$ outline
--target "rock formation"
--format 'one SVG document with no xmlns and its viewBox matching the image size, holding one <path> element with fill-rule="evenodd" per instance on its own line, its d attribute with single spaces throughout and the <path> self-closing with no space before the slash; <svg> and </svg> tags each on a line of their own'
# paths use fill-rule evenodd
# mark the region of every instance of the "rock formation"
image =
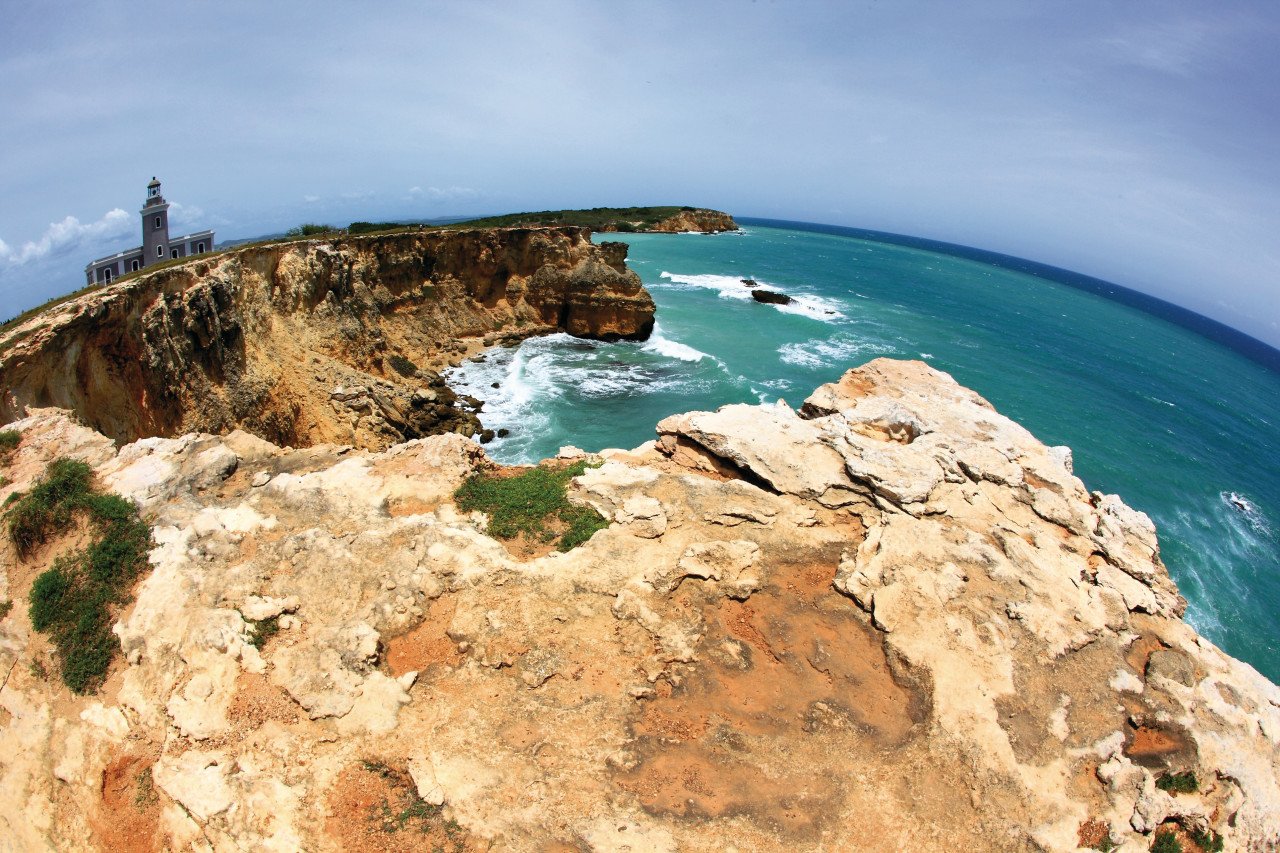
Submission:
<svg viewBox="0 0 1280 853">
<path fill-rule="evenodd" d="M 1181 620 L 1184 604 L 1161 562 L 1151 521 L 1114 497 L 1091 492 L 1072 474 L 1069 450 L 1045 447 L 971 391 L 922 363 L 877 360 L 816 391 L 798 412 L 781 403 L 675 415 L 658 425 L 659 439 L 631 451 L 604 450 L 571 492 L 612 522 L 576 550 L 521 560 L 487 535 L 484 515 L 459 513 L 450 495 L 471 472 L 488 465 L 481 447 L 455 434 L 413 440 L 376 454 L 327 445 L 284 450 L 243 432 L 145 439 L 121 447 L 54 410 L 30 412 L 0 495 L 27 488 L 51 458 L 68 455 L 91 462 L 101 485 L 134 500 L 155 531 L 150 571 L 115 626 L 123 654 L 99 696 L 70 696 L 57 682 L 45 639 L 31 630 L 24 603 L 33 576 L 57 556 L 58 543 L 23 562 L 4 544 L 0 595 L 15 602 L 0 627 L 0 834 L 13 849 L 328 850 L 1071 850 L 1108 839 L 1124 851 L 1148 850 L 1157 832 L 1224 841 L 1226 850 L 1273 850 L 1280 837 L 1280 690 L 1247 665 L 1229 658 Z"/>
<path fill-rule="evenodd" d="M 739 227 L 729 214 L 714 210 L 699 209 L 695 210 L 683 210 L 677 214 L 658 223 L 646 230 L 658 232 L 691 232 L 714 233 L 738 230 Z"/>
<path fill-rule="evenodd" d="M 754 300 L 761 303 L 785 305 L 790 304 L 793 300 L 789 295 L 761 288 L 755 288 L 750 291 Z"/>
<path fill-rule="evenodd" d="M 652 224 L 641 221 L 627 223 L 630 227 L 624 230 L 650 232 L 679 233 L 693 232 L 706 233 L 717 233 L 739 230 L 739 226 L 728 213 L 706 209 L 683 209 L 675 214 Z M 609 223 L 598 230 L 605 232 L 614 232 L 625 229 L 619 227 L 619 223 Z"/>
<path fill-rule="evenodd" d="M 86 294 L 42 313 L 0 339 L 0 420 L 12 420 L 33 407 L 57 406 L 71 409 L 92 426 L 118 441 L 197 431 L 226 432 L 238 427 L 287 447 L 337 442 L 382 449 L 405 439 L 449 431 L 470 433 L 478 428 L 474 413 L 463 410 L 434 369 L 489 344 L 560 330 L 582 337 L 644 339 L 652 328 L 654 305 L 637 276 L 625 267 L 625 243 L 592 244 L 586 228 L 554 227 L 417 232 L 252 246 L 158 271 Z"/>
</svg>

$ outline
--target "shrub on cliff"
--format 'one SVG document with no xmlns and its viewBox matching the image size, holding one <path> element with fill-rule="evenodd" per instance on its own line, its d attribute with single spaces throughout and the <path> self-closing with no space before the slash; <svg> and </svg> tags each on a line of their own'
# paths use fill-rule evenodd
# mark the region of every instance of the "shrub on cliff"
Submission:
<svg viewBox="0 0 1280 853">
<path fill-rule="evenodd" d="M 410 360 L 399 354 L 393 354 L 387 359 L 392 368 L 402 375 L 408 377 L 412 377 L 418 375 L 418 367 Z"/>
<path fill-rule="evenodd" d="M 490 516 L 488 532 L 497 539 L 515 539 L 523 535 L 533 541 L 556 544 L 558 550 L 567 551 L 588 540 L 595 532 L 608 526 L 608 521 L 592 508 L 572 504 L 567 497 L 568 482 L 585 471 L 586 462 L 580 462 L 560 469 L 537 467 L 515 476 L 487 473 L 472 475 L 454 494 L 459 509 L 466 511 L 480 510 Z"/>
<path fill-rule="evenodd" d="M 37 577 L 29 594 L 31 623 L 36 630 L 48 633 L 58 653 L 63 681 L 76 693 L 92 692 L 100 685 L 119 645 L 110 629 L 112 612 L 128 601 L 132 584 L 145 566 L 151 533 L 133 505 L 119 495 L 99 493 L 92 485 L 92 471 L 85 463 L 63 458 L 52 461 L 37 484 L 8 511 L 8 532 L 20 555 L 25 557 L 52 537 L 67 530 L 78 515 L 88 519 L 93 536 L 89 546 L 58 557 L 51 568 Z"/>
<path fill-rule="evenodd" d="M 309 223 L 305 223 L 290 229 L 286 233 L 286 237 L 305 237 L 331 233 L 339 230 L 331 225 L 325 224 Z"/>
</svg>

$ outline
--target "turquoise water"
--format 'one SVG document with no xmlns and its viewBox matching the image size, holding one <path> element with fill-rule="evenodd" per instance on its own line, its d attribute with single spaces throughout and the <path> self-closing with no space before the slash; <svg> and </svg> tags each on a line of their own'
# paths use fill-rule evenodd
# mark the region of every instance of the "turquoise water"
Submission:
<svg viewBox="0 0 1280 853">
<path fill-rule="evenodd" d="M 1276 682 L 1280 676 L 1280 375 L 1213 341 L 1131 307 L 1050 280 L 948 253 L 841 235 L 753 225 L 741 233 L 717 235 L 604 235 L 630 243 L 629 265 L 641 276 L 658 305 L 656 334 L 646 344 L 586 342 L 559 335 L 492 352 L 484 363 L 467 363 L 451 380 L 485 400 L 484 425 L 511 429 L 512 435 L 489 446 L 490 455 L 504 462 L 532 461 L 553 454 L 564 443 L 584 448 L 631 447 L 654 437 L 653 424 L 670 413 L 782 398 L 796 406 L 817 386 L 878 355 L 922 359 L 976 390 L 1046 443 L 1072 446 L 1076 472 L 1090 489 L 1113 492 L 1152 517 L 1161 533 L 1162 555 L 1189 604 L 1188 619 L 1199 631 Z M 742 277 L 795 297 L 793 306 L 777 307 L 754 303 Z"/>
</svg>

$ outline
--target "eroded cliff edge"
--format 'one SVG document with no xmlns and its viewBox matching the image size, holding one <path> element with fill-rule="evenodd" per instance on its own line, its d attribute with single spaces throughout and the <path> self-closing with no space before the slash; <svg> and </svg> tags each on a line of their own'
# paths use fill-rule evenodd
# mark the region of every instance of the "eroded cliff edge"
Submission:
<svg viewBox="0 0 1280 853">
<path fill-rule="evenodd" d="M 119 441 L 197 431 L 221 433 L 240 428 L 281 445 L 304 446 L 330 441 L 377 449 L 423 435 L 476 429 L 474 414 L 465 410 L 432 369 L 481 346 L 558 330 L 582 337 L 644 339 L 652 329 L 654 305 L 637 276 L 625 267 L 626 244 L 591 244 L 589 230 L 573 226 L 405 233 L 255 246 L 165 269 L 91 293 L 40 314 L 0 340 L 0 422 L 21 417 L 29 407 L 59 406 L 76 412 L 92 427 Z"/>
<path fill-rule="evenodd" d="M 39 671 L 53 667 L 45 639 L 32 631 L 22 601 L 57 547 L 21 562 L 5 542 L 0 593 L 16 602 L 0 628 L 0 831 L 20 849 L 140 849 L 383 850 L 429 844 L 450 850 L 1072 850 L 1086 844 L 1145 852 L 1159 833 L 1221 840 L 1226 850 L 1272 850 L 1280 838 L 1280 689 L 1191 630 L 1148 518 L 1075 478 L 1067 448 L 1047 448 L 973 392 L 920 362 L 874 361 L 817 390 L 801 407 L 740 405 L 664 419 L 656 441 L 630 451 L 604 451 L 572 490 L 612 522 L 573 552 L 520 560 L 487 534 L 485 516 L 458 512 L 450 495 L 471 472 L 489 465 L 480 447 L 454 434 L 425 438 L 376 454 L 328 446 L 288 451 L 241 433 L 147 439 L 121 448 L 53 411 L 27 418 L 0 497 L 28 486 L 51 458 L 68 454 L 92 463 L 102 484 L 134 500 L 154 527 L 153 567 L 115 627 L 124 654 L 98 697 L 74 697 Z M 1164 791 L 1157 782 L 1191 773 L 1195 792 Z M 274 618 L 281 631 L 258 647 L 257 627 Z"/>
</svg>

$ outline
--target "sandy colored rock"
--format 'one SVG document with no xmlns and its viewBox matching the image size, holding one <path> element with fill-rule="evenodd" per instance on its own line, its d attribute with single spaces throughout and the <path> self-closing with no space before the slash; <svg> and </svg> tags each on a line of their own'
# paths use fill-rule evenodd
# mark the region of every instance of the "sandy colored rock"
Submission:
<svg viewBox="0 0 1280 853">
<path fill-rule="evenodd" d="M 99 480 L 139 505 L 154 531 L 149 570 L 114 624 L 122 652 L 99 696 L 75 697 L 33 665 L 54 660 L 20 606 L 0 622 L 0 836 L 17 849 L 114 849 L 110 809 L 129 813 L 134 834 L 169 850 L 400 850 L 413 841 L 453 850 L 1070 850 L 1108 836 L 1124 851 L 1147 851 L 1158 828 L 1213 829 L 1231 850 L 1262 850 L 1280 840 L 1280 691 L 1250 667 L 1228 657 L 1188 626 L 1149 519 L 1112 497 L 1088 492 L 1060 448 L 1047 448 L 949 377 L 919 363 L 877 360 L 816 391 L 798 413 L 784 406 L 733 406 L 664 419 L 657 443 L 608 455 L 573 481 L 570 499 L 598 509 L 611 524 L 575 550 L 519 560 L 485 533 L 484 518 L 455 509 L 452 491 L 487 461 L 480 446 L 457 435 L 428 436 L 372 453 L 336 444 L 286 450 L 243 433 L 148 438 L 118 448 L 58 412 L 40 411 L 18 424 L 25 437 L 4 473 L 22 490 L 65 448 L 94 465 Z M 20 602 L 54 551 L 23 561 L 0 545 L 0 588 Z M 1170 772 L 1196 774 L 1198 792 L 1169 794 L 1155 782 Z M 256 626 L 274 618 L 281 630 L 261 643 Z"/>
<path fill-rule="evenodd" d="M 580 337 L 643 340 L 652 330 L 654 304 L 636 274 L 625 268 L 626 244 L 593 245 L 587 228 L 562 227 L 427 231 L 258 245 L 200 258 L 94 290 L 41 313 L 6 334 L 0 344 L 0 419 L 14 420 L 51 405 L 72 410 L 90 426 L 122 443 L 145 437 L 241 429 L 283 446 L 302 447 L 328 443 L 383 449 L 408 439 L 450 432 L 470 435 L 480 431 L 474 410 L 447 388 L 438 371 L 462 355 L 496 342 L 510 344 L 532 335 L 563 331 Z M 228 444 L 200 463 L 216 478 L 243 452 Z"/>
</svg>

